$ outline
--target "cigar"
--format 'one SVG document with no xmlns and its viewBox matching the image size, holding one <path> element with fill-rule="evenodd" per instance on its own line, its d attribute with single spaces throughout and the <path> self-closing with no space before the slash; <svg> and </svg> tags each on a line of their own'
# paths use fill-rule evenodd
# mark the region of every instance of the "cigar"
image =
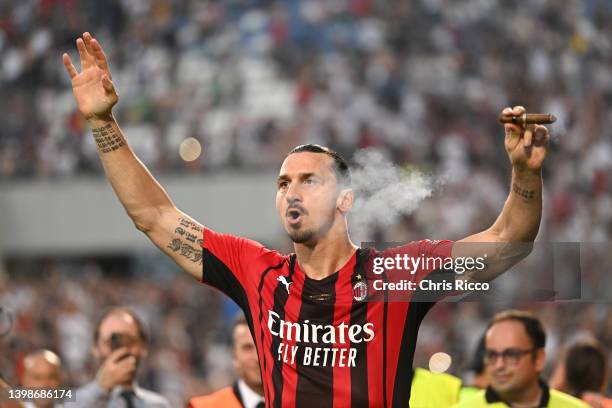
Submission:
<svg viewBox="0 0 612 408">
<path fill-rule="evenodd" d="M 550 114 L 539 114 L 541 113 L 532 114 L 524 113 L 523 115 L 517 116 L 511 116 L 502 114 L 499 118 L 499 122 L 503 124 L 510 123 L 524 126 L 528 124 L 550 124 L 554 123 L 557 119 L 554 115 Z"/>
</svg>

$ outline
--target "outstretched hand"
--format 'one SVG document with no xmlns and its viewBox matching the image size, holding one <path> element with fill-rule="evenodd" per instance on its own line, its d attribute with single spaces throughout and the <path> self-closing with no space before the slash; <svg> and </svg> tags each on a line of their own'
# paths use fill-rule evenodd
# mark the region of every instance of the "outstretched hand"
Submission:
<svg viewBox="0 0 612 408">
<path fill-rule="evenodd" d="M 86 120 L 106 120 L 112 117 L 112 107 L 118 102 L 118 96 L 112 82 L 112 78 L 104 51 L 98 41 L 86 31 L 82 37 L 77 39 L 76 44 L 80 56 L 81 70 L 80 74 L 76 69 L 67 53 L 62 56 L 65 67 L 71 78 L 73 91 L 80 111 Z"/>
<path fill-rule="evenodd" d="M 540 170 L 546 157 L 549 146 L 549 133 L 547 128 L 542 125 L 529 125 L 523 126 L 512 124 L 505 124 L 505 147 L 510 160 L 514 168 L 521 171 L 525 170 L 536 171 Z M 516 106 L 512 108 L 507 107 L 502 111 L 502 115 L 507 116 L 520 116 L 525 112 L 525 108 L 521 106 Z"/>
</svg>

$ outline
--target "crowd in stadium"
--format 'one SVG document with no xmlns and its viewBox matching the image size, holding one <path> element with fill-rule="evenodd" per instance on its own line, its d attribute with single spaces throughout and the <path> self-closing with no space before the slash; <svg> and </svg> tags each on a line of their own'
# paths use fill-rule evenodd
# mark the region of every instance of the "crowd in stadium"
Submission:
<svg viewBox="0 0 612 408">
<path fill-rule="evenodd" d="M 507 194 L 509 165 L 503 149 L 503 130 L 496 120 L 501 107 L 522 104 L 530 111 L 553 112 L 559 119 L 551 128 L 552 150 L 545 166 L 545 204 L 540 240 L 609 242 L 612 235 L 612 57 L 612 4 L 603 0 L 566 1 L 532 0 L 520 2 L 449 0 L 399 2 L 375 0 L 343 0 L 119 1 L 26 0 L 0 4 L 0 108 L 3 124 L 0 134 L 0 181 L 50 180 L 87 175 L 103 176 L 93 140 L 74 103 L 69 80 L 61 63 L 61 52 L 74 50 L 74 39 L 87 29 L 104 43 L 121 100 L 114 113 L 136 153 L 155 174 L 206 174 L 227 169 L 248 170 L 276 170 L 289 149 L 304 142 L 323 143 L 351 158 L 358 149 L 373 147 L 386 151 L 396 164 L 434 172 L 445 180 L 445 188 L 395 227 L 379 231 L 383 239 L 459 238 L 490 224 Z M 109 304 L 128 304 L 141 314 L 151 330 L 151 352 L 144 367 L 141 383 L 166 395 L 175 407 L 188 398 L 231 382 L 228 324 L 236 309 L 213 290 L 171 273 L 149 277 L 130 262 L 51 261 L 7 265 L 0 272 L 0 305 L 13 311 L 15 320 L 10 337 L 0 338 L 0 367 L 16 379 L 22 354 L 41 347 L 55 350 L 65 362 L 70 384 L 79 385 L 91 377 L 93 366 L 89 348 L 96 313 Z M 427 367 L 430 354 L 442 350 L 453 356 L 452 373 L 464 377 L 476 343 L 488 319 L 501 305 L 467 303 L 436 305 L 421 327 L 414 365 Z M 563 347 L 582 335 L 593 335 L 612 350 L 612 312 L 606 303 L 522 304 L 538 313 L 548 330 L 549 367 Z M 204 153 L 194 162 L 183 162 L 177 153 L 180 142 L 189 135 L 201 141 Z M 23 267 L 31 271 L 17 279 Z"/>
<path fill-rule="evenodd" d="M 442 198 L 433 202 L 403 229 L 432 236 L 456 237 L 494 215 L 507 190 L 509 168 L 500 141 L 503 131 L 495 119 L 502 107 L 521 103 L 531 111 L 553 112 L 559 119 L 551 128 L 553 150 L 545 170 L 547 194 L 546 216 L 541 238 L 558 241 L 609 241 L 612 222 L 609 173 L 612 168 L 612 116 L 609 111 L 612 89 L 609 66 L 612 53 L 611 5 L 601 0 L 560 2 L 533 0 L 519 7 L 511 2 L 449 1 L 395 3 L 369 0 L 309 1 L 235 1 L 223 2 L 98 2 L 28 1 L 6 4 L 0 20 L 1 91 L 0 106 L 4 117 L 0 143 L 0 179 L 41 178 L 51 179 L 102 172 L 92 138 L 74 103 L 60 54 L 74 49 L 74 39 L 85 30 L 91 30 L 105 45 L 121 100 L 115 113 L 137 154 L 155 174 L 178 172 L 205 174 L 225 168 L 276 169 L 289 149 L 306 141 L 327 145 L 350 158 L 359 148 L 374 147 L 387 151 L 394 162 L 437 173 L 448 183 Z M 201 141 L 204 153 L 194 162 L 183 162 L 177 153 L 180 142 L 189 135 Z M 449 215 L 431 219 L 430 211 Z"/>
</svg>

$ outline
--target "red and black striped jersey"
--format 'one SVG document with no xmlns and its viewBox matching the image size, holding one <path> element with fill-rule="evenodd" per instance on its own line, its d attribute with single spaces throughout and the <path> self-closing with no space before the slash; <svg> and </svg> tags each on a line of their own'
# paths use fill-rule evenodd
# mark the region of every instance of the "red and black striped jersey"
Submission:
<svg viewBox="0 0 612 408">
<path fill-rule="evenodd" d="M 310 279 L 301 269 L 295 254 L 283 255 L 250 240 L 205 229 L 203 241 L 203 281 L 231 297 L 244 311 L 257 347 L 267 407 L 407 407 L 409 401 L 413 358 L 419 324 L 434 302 L 417 302 L 412 299 L 392 301 L 385 289 L 363 300 L 375 279 L 388 279 L 385 273 L 374 275 L 372 266 L 376 257 L 392 257 L 406 254 L 414 257 L 447 258 L 451 256 L 452 242 L 422 240 L 382 251 L 370 248 L 359 249 L 339 271 L 321 280 Z M 402 277 L 417 282 L 430 275 L 433 269 L 421 268 Z"/>
</svg>

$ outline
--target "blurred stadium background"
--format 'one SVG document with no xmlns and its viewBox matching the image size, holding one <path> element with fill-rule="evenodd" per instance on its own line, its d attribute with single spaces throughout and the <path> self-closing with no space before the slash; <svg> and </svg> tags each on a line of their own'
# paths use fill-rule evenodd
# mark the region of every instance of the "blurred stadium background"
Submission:
<svg viewBox="0 0 612 408">
<path fill-rule="evenodd" d="M 64 360 L 69 384 L 78 385 L 92 378 L 94 367 L 89 351 L 95 315 L 106 305 L 129 304 L 145 319 L 152 332 L 151 354 L 141 375 L 141 385 L 160 391 L 179 407 L 188 396 L 205 393 L 231 381 L 228 328 L 237 307 L 216 292 L 185 277 L 134 229 L 104 178 L 91 136 L 77 110 L 61 59 L 63 50 L 75 57 L 74 40 L 86 29 L 96 35 L 106 50 L 121 101 L 114 111 L 132 147 L 183 210 L 217 230 L 241 234 L 288 252 L 291 247 L 277 221 L 273 204 L 275 172 L 289 148 L 307 141 L 325 144 L 350 157 L 361 148 L 374 147 L 386 152 L 395 163 L 445 175 L 446 184 L 411 215 L 402 217 L 391 227 L 374 231 L 378 240 L 405 241 L 427 237 L 457 239 L 490 225 L 499 211 L 508 190 L 509 168 L 496 118 L 502 107 L 523 103 L 530 111 L 552 112 L 560 118 L 552 128 L 552 150 L 545 169 L 545 212 L 539 240 L 609 243 L 612 230 L 612 2 L 606 0 L 563 1 L 435 0 L 406 1 L 360 0 L 229 0 L 225 1 L 153 0 L 80 1 L 62 0 L 0 0 L 0 307 L 15 318 L 11 332 L 0 339 L 0 369 L 14 382 L 18 379 L 22 354 L 40 346 L 57 351 Z M 587 333 L 593 334 L 609 348 L 612 344 L 612 310 L 605 297 L 597 302 L 440 304 L 431 311 L 421 328 L 415 364 L 426 367 L 431 354 L 442 351 L 453 357 L 449 372 L 464 376 L 474 347 L 488 317 L 508 306 L 530 308 L 543 318 L 549 334 L 549 359 L 552 364 L 564 343 Z M 190 136 L 201 142 L 202 154 L 189 163 L 179 157 L 179 144 Z"/>
</svg>

